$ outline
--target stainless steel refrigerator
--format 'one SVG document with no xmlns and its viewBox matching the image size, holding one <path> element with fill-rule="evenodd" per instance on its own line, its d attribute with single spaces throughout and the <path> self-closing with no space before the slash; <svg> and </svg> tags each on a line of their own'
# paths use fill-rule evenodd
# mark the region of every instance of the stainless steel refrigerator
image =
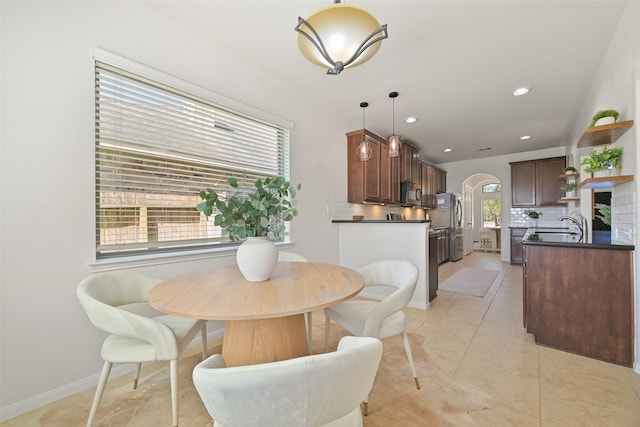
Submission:
<svg viewBox="0 0 640 427">
<path fill-rule="evenodd" d="M 436 195 L 436 208 L 428 211 L 431 222 L 431 227 L 435 229 L 449 229 L 450 243 L 449 241 L 450 254 L 449 259 L 452 261 L 457 261 L 463 258 L 463 246 L 462 205 L 462 199 L 460 195 L 455 193 L 444 193 Z"/>
</svg>

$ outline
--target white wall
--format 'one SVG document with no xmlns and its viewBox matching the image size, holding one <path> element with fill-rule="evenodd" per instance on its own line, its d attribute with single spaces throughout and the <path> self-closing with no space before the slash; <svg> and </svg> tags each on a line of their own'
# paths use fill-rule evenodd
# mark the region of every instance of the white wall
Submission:
<svg viewBox="0 0 640 427">
<path fill-rule="evenodd" d="M 76 283 L 90 273 L 94 252 L 94 113 L 93 48 L 99 47 L 295 123 L 292 133 L 292 181 L 303 183 L 299 198 L 300 215 L 292 222 L 295 250 L 312 260 L 338 263 L 337 229 L 325 212 L 331 200 L 346 200 L 346 127 L 341 118 L 311 106 L 305 98 L 282 82 L 262 74 L 255 66 L 240 61 L 137 3 L 113 2 L 1 2 L 2 80 L 1 95 L 1 244 L 0 284 L 1 288 L 0 410 L 3 419 L 84 387 L 93 386 L 102 363 L 99 352 L 103 336 L 90 325 L 75 296 Z M 211 265 L 232 263 L 230 256 L 149 266 L 139 271 L 163 278 Z"/>
</svg>

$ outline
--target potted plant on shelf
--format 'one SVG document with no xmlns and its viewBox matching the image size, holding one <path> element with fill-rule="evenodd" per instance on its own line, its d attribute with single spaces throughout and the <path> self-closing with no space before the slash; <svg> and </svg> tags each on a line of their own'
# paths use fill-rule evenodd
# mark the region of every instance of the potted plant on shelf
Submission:
<svg viewBox="0 0 640 427">
<path fill-rule="evenodd" d="M 615 123 L 619 115 L 619 113 L 615 110 L 601 110 L 596 113 L 591 120 L 590 127 L 605 125 Z"/>
<path fill-rule="evenodd" d="M 247 280 L 255 282 L 268 280 L 277 263 L 279 252 L 269 237 L 279 238 L 286 228 L 284 222 L 290 221 L 298 214 L 295 198 L 302 185 L 293 185 L 281 175 L 256 180 L 253 187 L 246 185 L 241 186 L 235 177 L 227 178 L 228 191 L 219 192 L 209 188 L 198 193 L 203 201 L 195 207 L 207 217 L 214 215 L 214 225 L 219 226 L 232 241 L 246 239 L 238 248 L 236 256 L 239 269 Z"/>
<path fill-rule="evenodd" d="M 568 166 L 564 168 L 564 174 L 577 174 L 577 170 L 575 167 L 571 166 Z"/>
<path fill-rule="evenodd" d="M 622 147 L 617 147 L 603 146 L 600 151 L 594 148 L 589 155 L 581 159 L 580 166 L 585 166 L 584 171 L 591 174 L 596 177 L 610 176 L 613 169 L 620 170 L 621 166 L 620 162 L 623 149 Z"/>
<path fill-rule="evenodd" d="M 560 187 L 563 192 L 565 192 L 565 197 L 570 198 L 574 198 L 575 196 L 575 192 L 577 188 L 577 184 L 574 182 L 566 182 L 560 185 Z"/>
</svg>

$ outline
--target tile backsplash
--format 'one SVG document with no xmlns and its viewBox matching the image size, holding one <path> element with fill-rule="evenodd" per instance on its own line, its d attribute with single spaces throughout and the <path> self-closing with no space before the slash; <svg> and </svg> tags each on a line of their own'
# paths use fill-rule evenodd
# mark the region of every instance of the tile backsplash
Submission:
<svg viewBox="0 0 640 427">
<path fill-rule="evenodd" d="M 635 219 L 636 193 L 626 193 L 619 195 L 614 195 L 611 200 L 612 212 L 611 239 L 613 244 L 628 244 L 635 245 L 635 235 L 636 221 Z"/>
<path fill-rule="evenodd" d="M 411 220 L 424 220 L 426 211 L 422 208 L 404 208 L 399 206 L 371 205 L 367 204 L 351 203 L 339 201 L 333 201 L 329 207 L 328 213 L 332 220 L 351 220 L 354 215 L 363 215 L 365 220 L 385 220 L 387 214 L 399 214 L 404 215 L 404 219 Z"/>
<path fill-rule="evenodd" d="M 567 227 L 564 223 L 559 221 L 560 218 L 569 214 L 568 208 L 563 206 L 554 206 L 550 207 L 536 207 L 532 209 L 541 214 L 537 220 L 537 227 Z M 512 207 L 510 210 L 510 227 L 528 227 L 533 226 L 533 220 L 525 214 L 525 211 L 532 208 L 524 208 Z"/>
</svg>

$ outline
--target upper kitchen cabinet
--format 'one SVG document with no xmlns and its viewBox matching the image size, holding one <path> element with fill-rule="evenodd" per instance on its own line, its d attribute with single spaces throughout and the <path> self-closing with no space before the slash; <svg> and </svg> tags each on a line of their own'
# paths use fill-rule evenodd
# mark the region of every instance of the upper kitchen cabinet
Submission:
<svg viewBox="0 0 640 427">
<path fill-rule="evenodd" d="M 363 129 L 347 133 L 348 169 L 348 202 L 355 203 L 367 203 L 394 204 L 400 202 L 400 163 L 399 158 L 389 158 L 388 153 L 388 145 L 386 140 L 367 130 Z M 356 156 L 358 146 L 364 139 L 371 145 L 372 155 L 368 161 L 359 161 Z"/>
<path fill-rule="evenodd" d="M 400 181 L 411 181 L 419 185 L 421 181 L 421 176 L 420 163 L 418 159 L 418 148 L 407 142 L 403 141 L 401 148 L 400 159 Z"/>
<path fill-rule="evenodd" d="M 447 192 L 446 185 L 446 178 L 447 172 L 441 169 L 437 168 L 435 168 L 436 178 L 436 194 L 446 193 Z"/>
<path fill-rule="evenodd" d="M 423 161 L 420 161 L 421 177 L 422 201 L 421 206 L 427 208 L 436 208 L 436 194 L 438 194 L 438 175 L 439 169 Z"/>
<path fill-rule="evenodd" d="M 566 165 L 566 157 L 557 157 L 510 163 L 511 169 L 512 206 L 517 207 L 528 207 L 537 206 L 560 205 L 564 204 L 560 200 L 563 194 L 558 181 L 558 176 L 562 174 Z"/>
</svg>

